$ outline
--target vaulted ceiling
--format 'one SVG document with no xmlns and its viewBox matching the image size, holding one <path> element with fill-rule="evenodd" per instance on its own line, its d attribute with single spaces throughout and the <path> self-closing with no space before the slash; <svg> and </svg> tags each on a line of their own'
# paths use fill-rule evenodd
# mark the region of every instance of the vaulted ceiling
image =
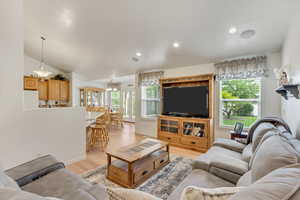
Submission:
<svg viewBox="0 0 300 200">
<path fill-rule="evenodd" d="M 300 9 L 300 0 L 105 0 L 25 0 L 24 4 L 25 26 L 25 53 L 34 58 L 39 59 L 40 51 L 40 35 L 46 36 L 46 63 L 68 72 L 73 71 L 79 73 L 89 79 L 97 79 L 130 74 L 138 71 L 154 69 L 184 66 L 213 62 L 226 58 L 275 50 L 280 50 L 291 18 L 295 12 Z M 240 33 L 248 29 L 256 30 L 256 35 L 250 39 L 244 39 L 240 37 Z M 228 30 L 233 26 L 237 28 L 237 33 L 229 35 Z M 131 57 L 137 57 L 135 52 L 141 52 L 142 56 L 138 57 L 139 61 L 133 61 Z M 181 47 L 175 48 L 171 45 L 177 41 Z"/>
</svg>

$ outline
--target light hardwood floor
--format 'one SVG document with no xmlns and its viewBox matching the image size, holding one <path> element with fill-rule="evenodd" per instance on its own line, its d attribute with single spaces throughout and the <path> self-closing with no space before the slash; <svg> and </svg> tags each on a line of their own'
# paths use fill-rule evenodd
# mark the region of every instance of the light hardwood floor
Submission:
<svg viewBox="0 0 300 200">
<path fill-rule="evenodd" d="M 124 123 L 124 128 L 120 128 L 112 127 L 110 131 L 109 132 L 110 140 L 108 146 L 118 148 L 122 146 L 128 145 L 146 138 L 145 136 L 135 134 L 135 127 L 133 123 Z M 89 152 L 87 155 L 86 159 L 72 164 L 67 166 L 67 168 L 75 173 L 80 174 L 84 173 L 91 170 L 103 165 L 106 165 L 107 162 L 105 153 L 103 152 L 97 151 L 99 152 Z M 189 150 L 171 146 L 170 149 L 171 154 L 192 158 L 195 158 L 201 154 L 202 153 L 190 150 Z"/>
</svg>

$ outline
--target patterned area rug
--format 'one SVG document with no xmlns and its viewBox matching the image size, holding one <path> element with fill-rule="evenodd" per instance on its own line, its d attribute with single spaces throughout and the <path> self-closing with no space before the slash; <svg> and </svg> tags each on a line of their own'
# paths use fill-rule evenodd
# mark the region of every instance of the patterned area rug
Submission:
<svg viewBox="0 0 300 200">
<path fill-rule="evenodd" d="M 157 173 L 148 179 L 148 180 L 135 189 L 149 193 L 159 198 L 166 199 L 172 192 L 183 180 L 187 175 L 191 173 L 192 169 L 191 164 L 193 159 L 187 159 L 189 158 L 171 156 L 171 162 Z M 105 177 L 107 166 L 103 166 L 89 172 L 83 175 L 85 179 L 93 184 L 100 183 L 108 187 L 122 187 L 110 181 Z"/>
</svg>

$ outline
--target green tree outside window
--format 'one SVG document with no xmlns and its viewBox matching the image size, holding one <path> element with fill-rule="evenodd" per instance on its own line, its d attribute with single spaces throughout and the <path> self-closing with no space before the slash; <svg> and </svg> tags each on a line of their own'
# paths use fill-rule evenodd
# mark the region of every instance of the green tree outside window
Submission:
<svg viewBox="0 0 300 200">
<path fill-rule="evenodd" d="M 245 79 L 241 80 L 227 80 L 221 82 L 221 109 L 222 115 L 221 126 L 233 126 L 236 122 L 240 122 L 244 123 L 246 127 L 250 126 L 256 121 L 259 116 L 260 92 L 261 87 L 260 80 L 256 79 Z"/>
</svg>

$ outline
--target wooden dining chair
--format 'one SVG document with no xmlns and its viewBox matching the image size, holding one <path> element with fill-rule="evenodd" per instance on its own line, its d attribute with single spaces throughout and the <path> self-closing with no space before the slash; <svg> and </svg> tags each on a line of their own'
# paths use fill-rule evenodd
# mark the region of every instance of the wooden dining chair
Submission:
<svg viewBox="0 0 300 200">
<path fill-rule="evenodd" d="M 109 109 L 106 109 L 103 115 L 97 118 L 96 120 L 96 124 L 104 124 L 108 127 L 106 128 L 110 128 L 111 123 L 111 119 Z"/>
<path fill-rule="evenodd" d="M 89 131 L 87 131 L 87 152 L 88 152 L 95 149 L 97 150 L 104 151 L 104 150 L 107 145 L 109 141 L 109 137 L 107 129 L 105 124 L 93 124 L 89 126 Z"/>
<path fill-rule="evenodd" d="M 121 109 L 116 110 L 118 111 L 116 112 L 111 113 L 111 124 L 114 124 L 118 126 L 120 125 L 121 127 L 125 126 L 123 124 L 123 109 L 119 108 Z"/>
</svg>

